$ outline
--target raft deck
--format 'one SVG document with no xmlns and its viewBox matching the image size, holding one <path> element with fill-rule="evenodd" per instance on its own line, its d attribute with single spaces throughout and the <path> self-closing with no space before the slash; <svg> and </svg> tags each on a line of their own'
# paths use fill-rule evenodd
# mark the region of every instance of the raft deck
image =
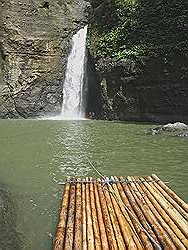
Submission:
<svg viewBox="0 0 188 250">
<path fill-rule="evenodd" d="M 57 227 L 56 236 L 54 242 L 54 250 L 65 249 L 65 250 L 74 249 L 94 250 L 95 249 L 184 249 L 188 249 L 188 205 L 180 198 L 155 175 L 144 177 L 115 177 L 96 179 L 89 177 L 85 178 L 71 179 L 66 182 L 62 199 L 62 206 L 59 223 Z"/>
</svg>

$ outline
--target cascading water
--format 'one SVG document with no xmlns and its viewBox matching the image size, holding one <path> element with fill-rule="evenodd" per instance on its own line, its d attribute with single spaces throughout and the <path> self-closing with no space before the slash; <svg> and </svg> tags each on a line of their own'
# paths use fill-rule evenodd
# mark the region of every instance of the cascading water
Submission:
<svg viewBox="0 0 188 250">
<path fill-rule="evenodd" d="M 61 117 L 64 119 L 82 118 L 84 114 L 83 105 L 83 84 L 84 76 L 85 60 L 86 42 L 87 30 L 87 26 L 84 26 L 86 27 L 80 30 L 73 36 L 72 41 L 72 47 L 70 55 L 69 54 L 68 60 L 65 78 L 63 89 L 63 100 Z"/>
</svg>

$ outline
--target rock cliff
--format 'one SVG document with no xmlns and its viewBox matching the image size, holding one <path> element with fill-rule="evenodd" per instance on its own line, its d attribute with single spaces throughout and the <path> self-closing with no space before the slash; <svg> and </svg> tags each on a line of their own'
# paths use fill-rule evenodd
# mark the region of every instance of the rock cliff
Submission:
<svg viewBox="0 0 188 250">
<path fill-rule="evenodd" d="M 153 2 L 148 0 L 127 1 L 119 0 L 106 0 L 98 9 L 98 13 L 93 18 L 90 26 L 88 46 L 96 67 L 97 72 L 100 77 L 100 85 L 102 109 L 101 117 L 110 119 L 163 122 L 174 121 L 180 120 L 186 122 L 188 121 L 188 55 L 187 36 L 188 28 L 186 18 L 188 14 L 185 0 L 173 0 L 169 2 L 164 0 L 157 0 Z"/>
<path fill-rule="evenodd" d="M 97 62 L 97 70 L 100 77 L 100 85 L 102 109 L 101 112 L 101 117 L 106 119 L 115 120 L 113 119 L 122 120 L 162 122 L 173 122 L 178 120 L 186 122 L 188 121 L 188 91 L 187 78 L 185 79 L 181 76 L 180 68 L 183 68 L 188 63 L 186 58 L 182 58 L 178 62 L 178 56 L 175 56 L 173 66 L 164 64 L 161 58 L 151 60 L 144 68 L 143 72 L 141 74 L 138 65 L 136 65 L 134 60 L 125 59 L 119 60 L 115 60 L 110 58 L 106 58 Z"/>
<path fill-rule="evenodd" d="M 186 20 L 187 16 L 186 0 L 173 1 L 159 0 L 153 2 L 146 0 L 109 0 L 103 1 L 80 0 L 1 0 L 0 41 L 0 118 L 26 118 L 60 113 L 62 101 L 62 91 L 67 59 L 70 49 L 70 40 L 73 34 L 82 27 L 90 20 L 88 43 L 89 55 L 89 62 L 87 66 L 88 94 L 88 104 L 85 112 L 94 112 L 98 118 L 110 119 L 165 122 L 179 120 L 188 122 L 188 87 L 187 83 L 188 77 L 188 53 L 187 36 L 188 28 Z M 91 15 L 91 4 L 94 9 Z"/>
<path fill-rule="evenodd" d="M 0 73 L 1 77 L 0 84 L 0 118 L 11 118 L 22 117 L 24 118 L 45 115 L 55 114 L 60 112 L 62 100 L 62 93 L 63 81 L 68 53 L 70 48 L 70 40 L 73 34 L 87 23 L 89 14 L 91 7 L 89 2 L 82 0 L 32 0 L 1 0 L 1 21 L 0 26 L 1 30 L 0 57 Z"/>
</svg>

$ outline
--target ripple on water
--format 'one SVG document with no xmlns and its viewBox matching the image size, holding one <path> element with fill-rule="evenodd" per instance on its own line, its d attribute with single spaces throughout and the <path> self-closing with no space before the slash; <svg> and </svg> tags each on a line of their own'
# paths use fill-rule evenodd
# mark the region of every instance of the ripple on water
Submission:
<svg viewBox="0 0 188 250">
<path fill-rule="evenodd" d="M 66 127 L 62 127 L 57 130 L 54 130 L 54 139 L 51 143 L 53 150 L 53 155 L 52 162 L 56 164 L 56 166 L 60 171 L 61 176 L 59 179 L 59 172 L 55 179 L 62 180 L 62 176 L 66 177 L 67 176 L 86 176 L 91 169 L 86 162 L 86 158 L 90 155 L 90 151 L 92 147 L 92 143 L 90 135 L 90 131 L 85 126 L 82 122 L 76 123 L 73 121 L 69 121 Z"/>
</svg>

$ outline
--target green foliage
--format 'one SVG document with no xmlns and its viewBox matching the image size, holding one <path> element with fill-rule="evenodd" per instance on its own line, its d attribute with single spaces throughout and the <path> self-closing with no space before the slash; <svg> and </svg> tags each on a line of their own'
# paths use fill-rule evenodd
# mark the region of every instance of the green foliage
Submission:
<svg viewBox="0 0 188 250">
<path fill-rule="evenodd" d="M 106 0 L 93 19 L 91 23 L 88 44 L 90 51 L 96 59 L 106 57 L 108 56 L 112 58 L 119 59 L 129 58 L 138 61 L 145 62 L 151 58 L 161 56 L 167 59 L 171 53 L 181 53 L 185 56 L 187 56 L 188 46 L 187 39 L 188 27 L 187 23 L 188 19 L 187 6 L 187 0 L 173 0 L 169 1 L 163 0 L 139 0 L 135 1 L 117 0 Z"/>
</svg>

